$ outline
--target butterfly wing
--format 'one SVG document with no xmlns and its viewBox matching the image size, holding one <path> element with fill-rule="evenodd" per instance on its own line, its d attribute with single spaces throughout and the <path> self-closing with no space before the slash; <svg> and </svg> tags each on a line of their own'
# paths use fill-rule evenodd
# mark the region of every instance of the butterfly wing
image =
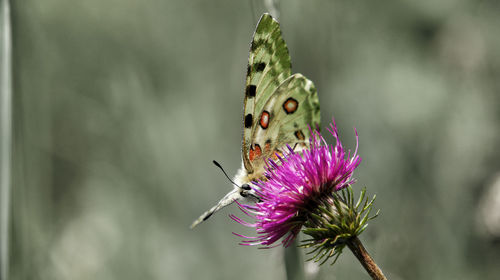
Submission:
<svg viewBox="0 0 500 280">
<path fill-rule="evenodd" d="M 200 223 L 206 220 L 212 215 L 219 210 L 228 205 L 241 198 L 241 196 L 238 189 L 236 188 L 230 192 L 223 197 L 217 204 L 207 211 L 203 213 L 200 217 L 191 224 L 190 228 L 192 229 Z"/>
<path fill-rule="evenodd" d="M 258 175 L 264 172 L 265 161 L 269 158 L 276 157 L 276 153 L 281 154 L 287 144 L 296 150 L 300 150 L 308 146 L 309 142 L 310 128 L 314 129 L 320 125 L 320 109 L 318 97 L 314 84 L 309 80 L 300 74 L 294 74 L 281 83 L 264 105 L 257 119 L 257 125 L 253 127 L 251 138 L 251 144 L 249 152 L 249 159 Z M 252 179 L 258 179 L 258 177 Z"/>
<path fill-rule="evenodd" d="M 307 147 L 309 135 L 308 126 L 314 128 L 319 125 L 320 118 L 319 111 L 319 102 L 313 83 L 300 74 L 291 75 L 291 63 L 287 47 L 281 35 L 279 23 L 268 14 L 264 14 L 259 21 L 252 40 L 247 71 L 244 105 L 243 133 L 242 150 L 243 168 L 235 177 L 236 184 L 242 185 L 260 178 L 264 172 L 265 160 L 281 150 L 287 144 L 295 148 Z M 235 201 L 245 199 L 242 194 L 245 190 L 237 187 L 230 192 L 213 207 L 201 215 L 191 226 L 192 228 L 207 219 L 214 213 Z"/>
<path fill-rule="evenodd" d="M 251 44 L 247 69 L 244 105 L 242 155 L 244 168 L 236 175 L 235 180 L 239 185 L 249 181 L 247 174 L 254 173 L 252 163 L 249 159 L 249 154 L 251 143 L 252 132 L 258 124 L 254 122 L 255 112 L 260 112 L 268 99 L 272 96 L 276 89 L 291 73 L 291 63 L 287 47 L 281 35 L 279 23 L 269 14 L 263 14 L 258 23 Z M 191 229 L 203 221 L 209 218 L 212 214 L 236 200 L 242 200 L 244 197 L 239 193 L 242 191 L 236 188 L 219 201 L 219 203 L 201 215 L 191 226 Z"/>
<path fill-rule="evenodd" d="M 252 144 L 252 132 L 257 127 L 256 116 L 262 112 L 264 106 L 271 97 L 282 82 L 291 75 L 291 64 L 288 49 L 281 35 L 281 30 L 278 22 L 268 14 L 264 14 L 259 21 L 255 31 L 251 45 L 247 70 L 244 106 L 244 118 L 243 122 L 244 126 L 242 145 L 242 157 L 245 170 L 249 174 L 254 173 L 254 166 L 250 159 Z"/>
</svg>

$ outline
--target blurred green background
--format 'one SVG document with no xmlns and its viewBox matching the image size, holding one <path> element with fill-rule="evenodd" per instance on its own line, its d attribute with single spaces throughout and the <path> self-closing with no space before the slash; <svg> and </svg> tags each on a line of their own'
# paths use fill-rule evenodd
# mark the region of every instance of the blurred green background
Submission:
<svg viewBox="0 0 500 280">
<path fill-rule="evenodd" d="M 237 245 L 239 239 L 230 232 L 252 233 L 226 216 L 239 211 L 234 204 L 191 231 L 189 224 L 233 187 L 210 162 L 216 158 L 231 174 L 241 165 L 240 150 L 244 80 L 249 47 L 255 25 L 265 6 L 261 1 L 105 0 L 67 1 L 63 0 L 12 0 L 14 59 L 14 122 L 13 183 L 11 204 L 10 277 L 18 279 L 285 279 L 281 249 L 261 250 Z M 369 194 L 377 194 L 376 206 L 382 212 L 360 238 L 389 279 L 498 279 L 500 272 L 500 150 L 498 146 L 500 138 L 500 3 L 494 0 L 484 1 L 460 0 L 430 1 L 393 0 L 381 1 L 280 1 L 277 6 L 283 34 L 290 51 L 294 72 L 302 73 L 314 82 L 319 92 L 324 127 L 335 116 L 344 146 L 355 148 L 354 127 L 359 131 L 359 153 L 364 160 L 355 175 L 358 180 L 355 191 L 366 185 Z M 368 279 L 368 275 L 347 249 L 334 267 L 325 265 L 314 275 L 315 267 L 308 265 L 309 279 Z"/>
</svg>

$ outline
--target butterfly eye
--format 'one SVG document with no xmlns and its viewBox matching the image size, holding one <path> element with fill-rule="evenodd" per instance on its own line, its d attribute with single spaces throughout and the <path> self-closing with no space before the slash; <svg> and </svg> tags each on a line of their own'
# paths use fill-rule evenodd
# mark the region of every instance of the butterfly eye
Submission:
<svg viewBox="0 0 500 280">
<path fill-rule="evenodd" d="M 244 190 L 251 190 L 251 188 L 248 184 L 244 184 L 240 187 Z"/>
</svg>

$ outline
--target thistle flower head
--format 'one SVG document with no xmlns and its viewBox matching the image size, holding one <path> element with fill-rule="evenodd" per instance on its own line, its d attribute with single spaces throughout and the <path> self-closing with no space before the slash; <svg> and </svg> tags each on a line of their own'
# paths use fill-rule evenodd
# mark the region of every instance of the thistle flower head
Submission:
<svg viewBox="0 0 500 280">
<path fill-rule="evenodd" d="M 232 219 L 246 226 L 256 228 L 257 237 L 251 237 L 235 234 L 245 239 L 239 244 L 246 245 L 261 245 L 266 248 L 282 245 L 289 246 L 297 236 L 303 226 L 315 228 L 322 228 L 325 222 L 331 221 L 329 217 L 337 199 L 336 192 L 345 188 L 354 182 L 352 175 L 353 171 L 360 163 L 361 159 L 357 154 L 357 144 L 355 152 L 345 151 L 339 138 L 335 122 L 327 128 L 336 140 L 336 145 L 329 145 L 318 131 L 311 132 L 310 147 L 297 153 L 289 146 L 283 157 L 279 157 L 279 163 L 269 160 L 266 173 L 268 180 L 256 182 L 259 189 L 255 190 L 262 200 L 254 205 L 245 205 L 239 204 L 241 210 L 256 222 L 249 223 L 231 214 Z M 326 208 L 327 213 L 323 213 Z"/>
</svg>

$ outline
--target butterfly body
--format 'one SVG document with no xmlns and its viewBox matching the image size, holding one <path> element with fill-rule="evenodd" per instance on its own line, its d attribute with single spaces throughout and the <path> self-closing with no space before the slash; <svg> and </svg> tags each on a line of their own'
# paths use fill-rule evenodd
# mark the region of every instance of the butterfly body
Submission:
<svg viewBox="0 0 500 280">
<path fill-rule="evenodd" d="M 191 228 L 207 219 L 214 213 L 235 201 L 250 202 L 258 202 L 258 197 L 255 192 L 256 186 L 252 183 L 258 180 L 266 180 L 264 175 L 267 159 L 275 159 L 282 154 L 287 144 L 297 152 L 309 146 L 309 129 L 319 127 L 320 119 L 319 102 L 314 84 L 301 74 L 291 74 L 291 64 L 288 49 L 281 35 L 279 23 L 268 14 L 264 14 L 257 25 L 251 45 L 247 71 L 244 104 L 242 152 L 242 166 L 234 178 L 235 186 L 233 190 L 227 194 L 213 207 L 204 213 L 192 224 Z"/>
</svg>

